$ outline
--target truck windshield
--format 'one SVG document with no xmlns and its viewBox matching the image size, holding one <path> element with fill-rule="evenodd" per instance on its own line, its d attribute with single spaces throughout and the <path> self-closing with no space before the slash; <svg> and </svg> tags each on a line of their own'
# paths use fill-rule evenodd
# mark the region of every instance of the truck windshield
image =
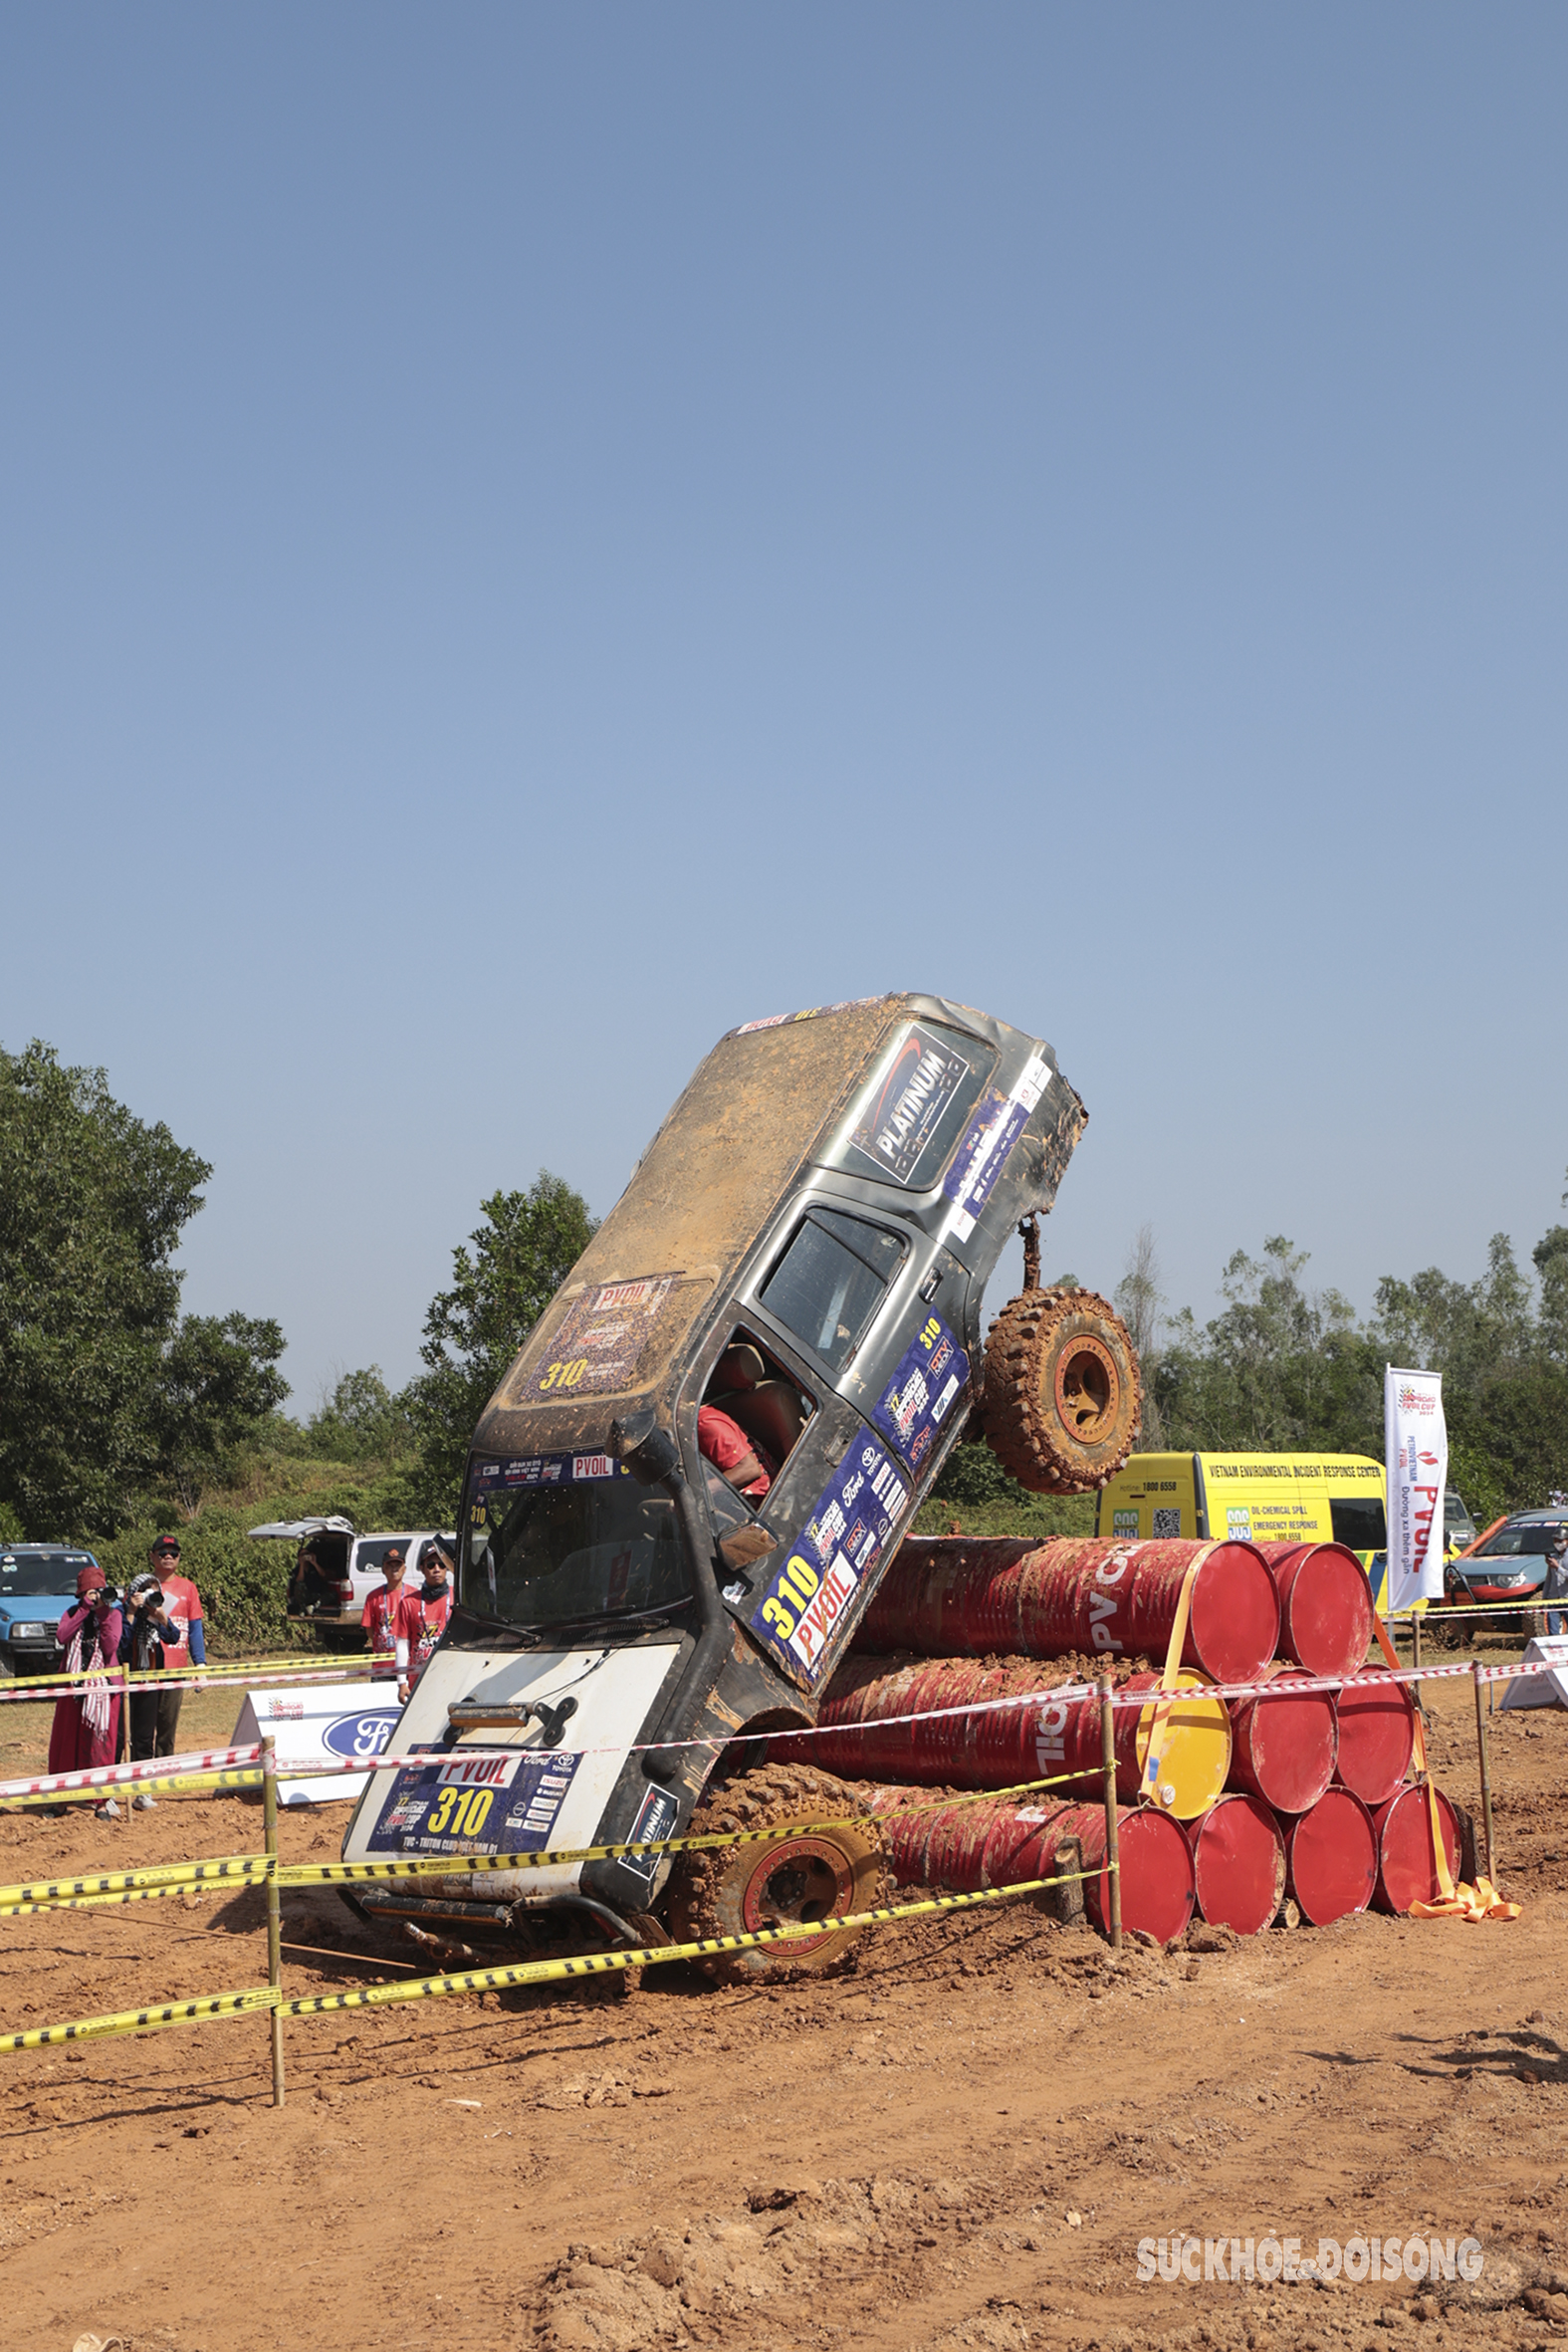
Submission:
<svg viewBox="0 0 1568 2352">
<path fill-rule="evenodd" d="M 469 1610 L 530 1628 L 622 1614 L 632 1616 L 684 1601 L 690 1588 L 674 1503 L 669 1494 L 642 1486 L 607 1455 L 564 1455 L 525 1458 L 476 1457 L 471 1465 L 464 1517 L 462 1597 Z"/>
<path fill-rule="evenodd" d="M 1486 1540 L 1472 1556 L 1479 1558 L 1513 1557 L 1545 1554 L 1559 1533 L 1559 1525 L 1537 1523 L 1506 1526 Z"/>
</svg>

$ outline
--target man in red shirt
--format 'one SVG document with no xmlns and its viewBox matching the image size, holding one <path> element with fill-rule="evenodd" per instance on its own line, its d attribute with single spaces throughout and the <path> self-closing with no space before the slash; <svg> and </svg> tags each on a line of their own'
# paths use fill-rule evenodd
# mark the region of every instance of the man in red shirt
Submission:
<svg viewBox="0 0 1568 2352">
<path fill-rule="evenodd" d="M 416 1643 L 421 1622 L 416 1596 L 402 1589 L 406 1563 L 402 1546 L 390 1545 L 382 1559 L 383 1587 L 370 1593 L 362 1610 L 361 1623 L 368 1636 L 373 1666 L 395 1665 L 401 1698 L 406 1696 L 411 1641 Z"/>
<path fill-rule="evenodd" d="M 769 1491 L 778 1468 L 766 1451 L 744 1431 L 731 1415 L 716 1406 L 702 1405 L 698 1417 L 699 1451 L 716 1465 L 731 1485 L 753 1502 L 760 1501 Z"/>
<path fill-rule="evenodd" d="M 164 1533 L 148 1550 L 148 1568 L 163 1590 L 168 1628 L 162 1639 L 163 1665 L 166 1670 L 206 1664 L 202 1602 L 192 1579 L 180 1571 L 181 1548 L 177 1536 Z M 179 1718 L 186 1684 L 177 1681 L 158 1691 L 155 1756 L 176 1755 Z"/>
</svg>

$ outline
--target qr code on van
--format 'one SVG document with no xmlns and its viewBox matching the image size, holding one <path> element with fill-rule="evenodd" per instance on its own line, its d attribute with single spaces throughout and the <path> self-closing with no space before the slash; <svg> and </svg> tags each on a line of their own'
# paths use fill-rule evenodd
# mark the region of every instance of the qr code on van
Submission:
<svg viewBox="0 0 1568 2352">
<path fill-rule="evenodd" d="M 1181 1513 L 1179 1508 L 1156 1508 L 1153 1513 L 1153 1533 L 1155 1539 L 1181 1537 Z"/>
</svg>

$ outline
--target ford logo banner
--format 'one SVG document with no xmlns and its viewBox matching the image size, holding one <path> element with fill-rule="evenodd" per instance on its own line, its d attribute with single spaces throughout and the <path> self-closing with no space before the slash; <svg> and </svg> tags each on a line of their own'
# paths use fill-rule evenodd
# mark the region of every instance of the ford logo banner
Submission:
<svg viewBox="0 0 1568 2352">
<path fill-rule="evenodd" d="M 383 1752 L 391 1736 L 395 1719 L 390 1713 L 366 1714 L 342 1716 L 322 1727 L 323 1743 L 333 1754 L 349 1761 L 377 1756 Z"/>
</svg>

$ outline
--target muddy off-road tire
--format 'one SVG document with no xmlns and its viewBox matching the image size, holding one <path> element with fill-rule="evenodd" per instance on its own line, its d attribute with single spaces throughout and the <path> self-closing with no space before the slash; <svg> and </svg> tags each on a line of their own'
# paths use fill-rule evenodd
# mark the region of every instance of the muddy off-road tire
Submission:
<svg viewBox="0 0 1568 2352">
<path fill-rule="evenodd" d="M 1141 1377 L 1128 1331 L 1107 1301 L 1090 1291 L 1027 1291 L 1011 1299 L 993 1323 L 986 1348 L 982 1407 L 986 1440 L 1002 1467 L 1029 1492 L 1065 1496 L 1101 1489 L 1122 1466 L 1135 1444 L 1141 1413 Z"/>
<path fill-rule="evenodd" d="M 862 1817 L 860 1801 L 840 1781 L 807 1765 L 770 1764 L 728 1780 L 710 1791 L 691 1819 L 690 1833 L 740 1832 L 824 1821 L 844 1824 L 772 1840 L 708 1849 L 679 1857 L 672 1877 L 668 1908 L 674 1941 L 681 1943 L 868 1910 L 887 1902 L 891 1879 L 874 1820 Z M 694 1964 L 719 1982 L 738 1983 L 821 1973 L 839 1960 L 861 1931 L 852 1930 L 717 1955 Z"/>
</svg>

